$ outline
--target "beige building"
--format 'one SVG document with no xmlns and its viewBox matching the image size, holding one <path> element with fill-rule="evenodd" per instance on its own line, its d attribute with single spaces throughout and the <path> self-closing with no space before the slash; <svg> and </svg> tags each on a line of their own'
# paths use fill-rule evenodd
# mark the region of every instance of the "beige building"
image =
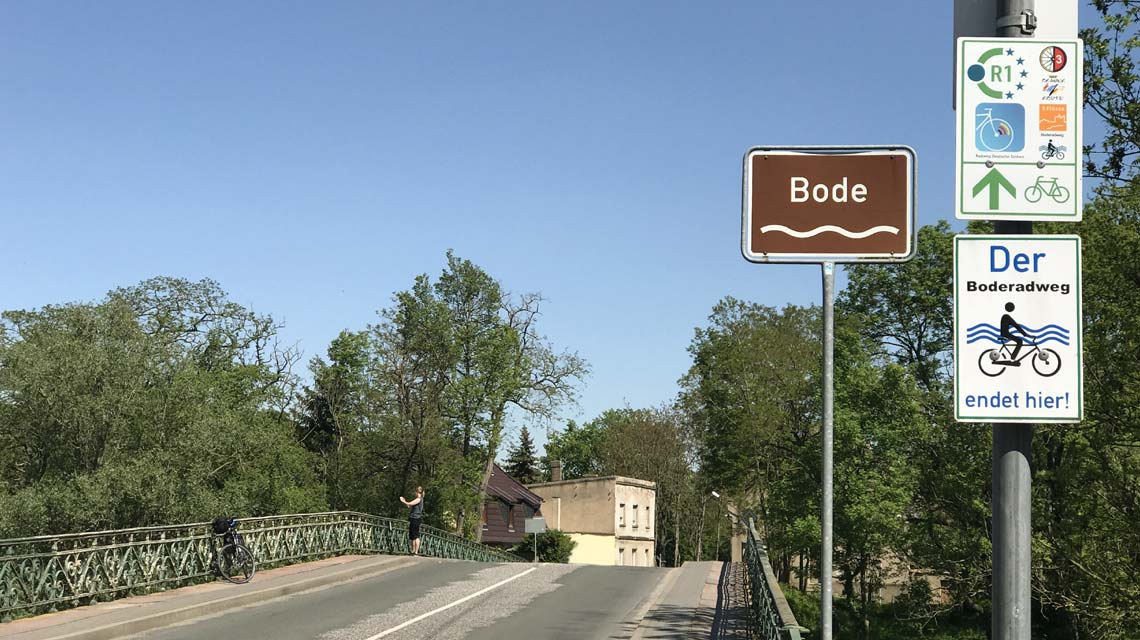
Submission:
<svg viewBox="0 0 1140 640">
<path fill-rule="evenodd" d="M 542 513 L 549 528 L 564 531 L 577 543 L 570 559 L 571 563 L 606 565 L 655 566 L 655 483 L 647 481 L 617 476 L 584 478 L 528 485 L 529 490 L 543 498 Z M 560 478 L 560 469 L 556 467 L 551 475 Z"/>
</svg>

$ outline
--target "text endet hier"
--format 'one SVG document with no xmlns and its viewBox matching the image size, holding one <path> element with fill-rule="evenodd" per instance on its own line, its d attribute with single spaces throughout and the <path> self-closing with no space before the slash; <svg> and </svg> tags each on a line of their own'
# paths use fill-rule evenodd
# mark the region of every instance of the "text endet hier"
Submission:
<svg viewBox="0 0 1140 640">
<path fill-rule="evenodd" d="M 975 408 L 1005 408 L 1046 409 L 1069 408 L 1072 395 L 1068 392 L 1061 394 L 1044 394 L 1040 392 L 1027 391 L 1020 393 L 1007 394 L 1003 390 L 988 394 L 967 394 L 964 399 L 966 407 Z"/>
<path fill-rule="evenodd" d="M 1031 236 L 964 234 L 954 238 L 954 376 L 955 418 L 961 422 L 1012 422 L 1067 423 L 1079 422 L 1083 416 L 1082 316 L 1081 310 L 1080 237 L 1069 235 Z"/>
</svg>

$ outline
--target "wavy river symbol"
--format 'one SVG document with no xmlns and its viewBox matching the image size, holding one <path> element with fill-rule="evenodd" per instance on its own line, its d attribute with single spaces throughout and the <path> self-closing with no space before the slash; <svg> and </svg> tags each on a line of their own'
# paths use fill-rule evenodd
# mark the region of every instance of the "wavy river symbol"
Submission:
<svg viewBox="0 0 1140 640">
<path fill-rule="evenodd" d="M 881 233 L 899 234 L 899 228 L 885 225 L 876 226 L 861 232 L 854 232 L 835 225 L 823 225 L 807 231 L 797 231 L 783 225 L 774 224 L 772 225 L 765 225 L 760 228 L 761 233 L 780 232 L 798 238 L 809 238 L 827 232 L 832 232 L 849 238 L 858 239 Z"/>
</svg>

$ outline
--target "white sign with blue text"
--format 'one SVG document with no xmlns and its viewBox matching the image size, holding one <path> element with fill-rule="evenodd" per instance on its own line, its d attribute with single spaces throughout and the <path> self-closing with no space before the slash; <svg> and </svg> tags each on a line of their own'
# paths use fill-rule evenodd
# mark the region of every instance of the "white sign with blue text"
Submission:
<svg viewBox="0 0 1140 640">
<path fill-rule="evenodd" d="M 1076 235 L 957 235 L 954 240 L 954 374 L 956 420 L 963 422 L 1010 422 L 1065 423 L 1079 422 L 1083 416 L 1082 324 L 1081 307 L 1081 241 Z"/>
</svg>

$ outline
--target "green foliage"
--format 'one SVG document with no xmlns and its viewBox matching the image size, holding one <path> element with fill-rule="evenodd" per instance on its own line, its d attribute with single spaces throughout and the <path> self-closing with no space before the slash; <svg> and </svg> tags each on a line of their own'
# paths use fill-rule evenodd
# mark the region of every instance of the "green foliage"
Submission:
<svg viewBox="0 0 1140 640">
<path fill-rule="evenodd" d="M 1137 172 L 1137 157 L 1140 152 L 1140 75 L 1136 64 L 1140 53 L 1140 5 L 1133 0 L 1092 0 L 1092 4 L 1102 16 L 1102 28 L 1084 28 L 1079 33 L 1085 44 L 1085 106 L 1098 115 L 1107 130 L 1100 145 L 1085 144 L 1086 170 L 1088 175 L 1118 182 L 1133 181 Z"/>
<path fill-rule="evenodd" d="M 682 382 L 681 404 L 690 415 L 697 440 L 702 471 L 708 483 L 725 493 L 740 495 L 753 490 L 763 491 L 767 481 L 785 470 L 773 467 L 789 457 L 783 453 L 803 450 L 813 433 L 818 433 L 820 369 L 819 309 L 789 306 L 782 310 L 725 298 L 713 308 L 708 328 L 698 329 L 689 348 L 694 363 Z"/>
<path fill-rule="evenodd" d="M 847 317 L 848 326 L 857 331 L 866 342 L 862 347 L 875 356 L 884 356 L 897 361 L 909 370 L 923 389 L 931 390 L 947 380 L 949 357 L 952 346 L 952 278 L 953 254 L 952 235 L 948 223 L 942 221 L 919 230 L 915 256 L 911 261 L 897 265 L 856 264 L 847 267 L 848 285 L 838 298 L 839 312 Z"/>
<path fill-rule="evenodd" d="M 1034 595 L 1040 607 L 1035 616 L 1043 638 L 1095 637 L 1116 639 L 1140 637 L 1140 526 L 1140 440 L 1140 365 L 1135 357 L 1140 340 L 1140 298 L 1137 294 L 1140 270 L 1140 186 L 1133 184 L 1105 189 L 1086 207 L 1082 223 L 1063 225 L 1039 225 L 1040 232 L 1078 232 L 1083 238 L 1084 386 L 1086 420 L 1078 427 L 1040 428 L 1034 431 Z"/>
<path fill-rule="evenodd" d="M 537 550 L 539 562 L 556 563 L 568 563 L 573 551 L 577 544 L 568 534 L 556 529 L 548 529 L 544 532 L 537 535 Z M 536 548 L 535 535 L 530 534 L 521 542 L 511 549 L 511 552 L 529 561 L 533 561 Z"/>
<path fill-rule="evenodd" d="M 590 475 L 597 475 L 601 473 L 601 443 L 603 436 L 603 425 L 595 421 L 579 426 L 573 421 L 569 421 L 564 431 L 550 433 L 545 448 L 544 462 L 546 480 L 550 477 L 550 462 L 556 460 L 562 463 L 563 478 L 574 479 Z"/>
<path fill-rule="evenodd" d="M 866 626 L 854 609 L 844 601 L 838 601 L 833 608 L 833 637 L 838 638 L 854 638 L 865 637 L 877 640 L 911 640 L 918 638 L 933 640 L 984 640 L 988 637 L 985 631 L 987 621 L 975 618 L 935 619 L 908 619 L 908 613 L 913 607 L 910 603 L 899 602 L 888 605 L 872 605 Z M 805 640 L 815 640 L 819 638 L 820 603 L 818 593 L 805 593 L 784 583 L 781 588 L 798 623 L 810 630 L 800 636 Z"/>
<path fill-rule="evenodd" d="M 327 359 L 316 358 L 310 363 L 314 383 L 300 395 L 295 418 L 299 437 L 319 458 L 331 505 L 393 516 L 404 511 L 397 498 L 418 484 L 428 488 L 425 517 L 433 524 L 478 537 L 478 513 L 483 507 L 491 465 L 500 451 L 503 432 L 511 415 L 546 416 L 574 396 L 577 381 L 586 373 L 586 364 L 573 353 L 556 353 L 536 331 L 541 299 L 537 294 L 506 295 L 497 281 L 479 267 L 448 252 L 446 267 L 435 282 L 425 274 L 417 277 L 411 289 L 396 293 L 392 306 L 380 311 L 381 321 L 360 332 L 344 332 L 330 346 Z"/>
<path fill-rule="evenodd" d="M 821 399 L 820 394 L 821 317 L 818 308 L 789 306 L 781 310 L 727 298 L 714 306 L 707 328 L 698 328 L 689 349 L 694 362 L 682 382 L 680 405 L 689 419 L 701 475 L 702 494 L 715 489 L 739 509 L 754 508 L 760 512 L 759 524 L 768 543 L 784 553 L 773 561 L 786 577 L 791 553 L 810 553 L 811 527 L 803 516 L 818 512 Z"/>
<path fill-rule="evenodd" d="M 686 559 L 696 559 L 697 540 L 705 545 L 705 523 L 700 519 L 701 506 L 694 469 L 696 465 L 693 444 L 682 413 L 671 409 L 625 409 L 606 411 L 600 416 L 580 427 L 571 422 L 565 431 L 551 434 L 546 447 L 546 460 L 563 460 L 565 480 L 591 475 L 616 475 L 656 482 L 656 509 L 654 527 L 657 532 L 658 552 L 667 564 L 677 566 Z M 715 513 L 711 522 L 715 525 Z"/>
<path fill-rule="evenodd" d="M 905 391 L 908 402 L 917 402 L 919 406 L 894 453 L 906 461 L 902 470 L 938 469 L 938 473 L 919 473 L 902 514 L 904 540 L 896 539 L 891 546 L 917 566 L 939 572 L 956 605 L 972 608 L 989 593 L 988 487 L 990 460 L 990 430 L 953 422 L 950 362 L 952 342 L 952 234 L 946 222 L 920 228 L 915 259 L 904 265 L 854 265 L 849 268 L 849 287 L 840 295 L 838 307 L 840 344 L 837 348 L 837 364 L 868 358 L 885 373 L 892 362 L 904 367 L 918 389 Z M 866 405 L 863 412 L 873 411 L 872 405 Z M 840 410 L 847 402 L 836 402 Z M 896 378 L 898 384 L 912 384 Z"/>
<path fill-rule="evenodd" d="M 0 537 L 41 534 L 205 520 L 223 512 L 258 515 L 324 509 L 321 486 L 311 469 L 310 456 L 293 439 L 292 426 L 278 409 L 293 381 L 289 368 L 295 355 L 275 348 L 275 322 L 228 301 L 216 283 L 157 278 L 112 293 L 98 303 L 49 306 L 39 310 L 5 312 L 0 327 L 0 505 Z"/>
<path fill-rule="evenodd" d="M 510 450 L 506 464 L 505 471 L 516 480 L 524 485 L 536 483 L 541 479 L 535 447 L 527 428 L 524 424 L 520 432 L 518 444 Z"/>
</svg>

